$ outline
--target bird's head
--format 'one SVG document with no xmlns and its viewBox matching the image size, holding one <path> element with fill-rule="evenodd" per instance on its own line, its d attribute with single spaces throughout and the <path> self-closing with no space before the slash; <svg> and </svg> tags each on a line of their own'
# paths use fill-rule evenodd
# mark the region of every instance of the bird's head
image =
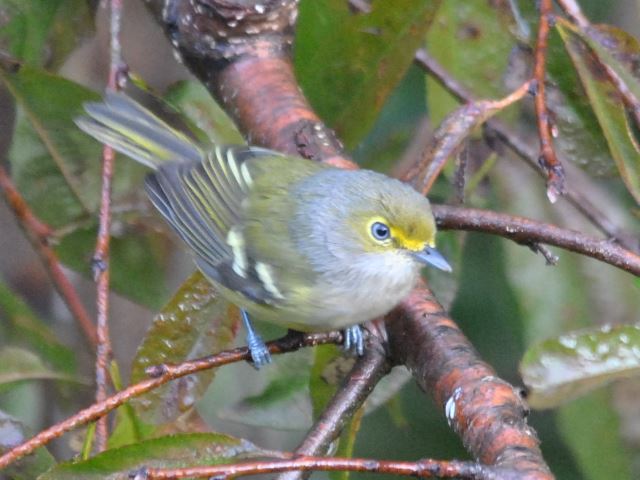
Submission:
<svg viewBox="0 0 640 480">
<path fill-rule="evenodd" d="M 445 271 L 451 271 L 451 267 L 435 247 L 436 227 L 434 218 L 428 200 L 403 184 L 401 188 L 397 188 L 390 194 L 381 193 L 369 204 L 369 208 L 360 212 L 354 226 L 360 231 L 360 242 L 367 252 L 389 252 L 407 256 L 419 264 L 429 265 Z"/>
</svg>

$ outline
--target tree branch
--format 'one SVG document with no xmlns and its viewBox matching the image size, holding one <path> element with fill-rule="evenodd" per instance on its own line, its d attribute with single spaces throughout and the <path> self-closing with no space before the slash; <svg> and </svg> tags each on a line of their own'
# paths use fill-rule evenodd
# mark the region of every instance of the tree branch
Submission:
<svg viewBox="0 0 640 480">
<path fill-rule="evenodd" d="M 520 244 L 529 245 L 537 243 L 543 243 L 560 247 L 604 262 L 617 267 L 634 275 L 640 276 L 640 256 L 634 252 L 626 249 L 612 241 L 597 239 L 581 233 L 530 219 L 481 209 L 463 208 L 444 205 L 433 205 L 433 210 L 439 228 L 445 229 L 475 231 L 499 235 L 510 239 Z"/>
<path fill-rule="evenodd" d="M 29 440 L 11 449 L 0 457 L 0 470 L 46 444 L 52 440 L 71 430 L 101 418 L 131 399 L 142 395 L 170 381 L 205 370 L 251 359 L 250 353 L 247 347 L 241 347 L 175 365 L 167 364 L 157 365 L 146 370 L 150 378 L 128 387 L 100 402 L 95 403 L 63 421 L 40 432 Z M 338 332 L 330 332 L 314 334 L 289 334 L 282 338 L 266 343 L 271 354 L 280 354 L 297 350 L 303 347 L 342 342 L 342 335 Z"/>
<path fill-rule="evenodd" d="M 42 223 L 31 210 L 13 183 L 4 167 L 0 165 L 0 187 L 8 204 L 33 247 L 39 255 L 52 281 L 55 289 L 60 295 L 92 348 L 96 348 L 98 341 L 96 329 L 76 290 L 70 282 L 63 270 L 55 251 L 51 247 L 48 240 L 51 233 L 50 227 Z"/>
<path fill-rule="evenodd" d="M 553 14 L 553 7 L 552 0 L 540 0 L 539 5 L 540 11 L 538 31 L 535 52 L 534 77 L 536 81 L 535 107 L 541 151 L 540 164 L 547 175 L 547 196 L 553 204 L 564 192 L 565 175 L 562 165 L 556 155 L 553 145 L 552 131 L 553 127 L 551 123 L 549 112 L 546 105 L 546 60 L 549 30 Z"/>
<path fill-rule="evenodd" d="M 297 4 L 292 0 L 260 2 L 260 10 L 241 1 L 221 0 L 200 0 L 196 9 L 192 2 L 181 0 L 151 0 L 147 2 L 186 64 L 232 116 L 250 141 L 283 151 L 351 168 L 355 165 L 345 157 L 340 144 L 330 130 L 320 123 L 316 115 L 312 112 L 294 80 L 290 51 Z M 491 372 L 483 377 L 484 392 L 489 400 L 475 411 L 474 435 L 469 435 L 462 419 L 456 416 L 456 423 L 468 449 L 481 459 L 513 466 L 514 471 L 521 472 L 528 478 L 552 478 L 540 454 L 535 436 L 528 427 L 524 427 L 524 407 L 518 396 L 486 367 L 484 372 Z M 476 366 L 482 363 L 471 347 L 465 357 L 469 363 L 456 365 L 463 370 L 435 369 L 434 364 L 418 363 L 417 359 L 428 356 L 437 359 L 464 336 L 451 320 L 447 329 L 430 330 L 422 327 L 432 311 L 440 311 L 441 307 L 430 297 L 430 301 L 425 300 L 425 289 L 417 289 L 403 304 L 403 314 L 389 322 L 391 341 L 400 352 L 405 344 L 408 353 L 405 358 L 419 381 L 426 377 L 433 379 L 431 391 L 437 399 L 448 398 L 449 386 L 437 379 L 446 380 L 452 375 L 473 374 Z M 494 436 L 508 431 L 516 449 L 503 448 L 504 438 Z M 419 331 L 425 343 L 419 345 L 402 332 Z M 470 398 L 461 400 L 471 407 L 475 403 Z M 437 364 L 446 368 L 454 364 Z M 504 454 L 497 458 L 496 451 Z M 483 410 L 489 404 L 490 411 Z"/>
</svg>

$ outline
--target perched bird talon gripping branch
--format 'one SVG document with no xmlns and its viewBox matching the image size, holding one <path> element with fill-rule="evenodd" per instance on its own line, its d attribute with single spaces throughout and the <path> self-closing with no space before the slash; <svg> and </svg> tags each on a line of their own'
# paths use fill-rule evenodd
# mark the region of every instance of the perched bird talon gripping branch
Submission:
<svg viewBox="0 0 640 480">
<path fill-rule="evenodd" d="M 248 315 L 299 331 L 325 331 L 344 328 L 345 347 L 361 355 L 365 348 L 360 324 L 387 313 L 408 294 L 418 279 L 421 266 L 427 264 L 446 271 L 452 269 L 435 247 L 436 226 L 428 200 L 398 180 L 367 170 L 348 171 L 262 148 L 243 146 L 201 145 L 122 93 L 108 92 L 103 102 L 84 104 L 87 115 L 76 119 L 76 124 L 86 133 L 154 170 L 146 177 L 145 188 L 154 206 L 190 248 L 197 266 L 226 298 L 241 308 L 253 363 L 257 368 L 272 361 L 267 348 L 252 326 Z"/>
</svg>

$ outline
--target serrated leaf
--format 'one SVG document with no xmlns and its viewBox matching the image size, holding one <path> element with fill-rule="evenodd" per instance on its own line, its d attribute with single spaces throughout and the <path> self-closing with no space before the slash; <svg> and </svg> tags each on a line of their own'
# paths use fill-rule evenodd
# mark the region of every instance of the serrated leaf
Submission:
<svg viewBox="0 0 640 480">
<path fill-rule="evenodd" d="M 401 79 L 412 62 L 415 50 L 420 46 L 440 1 L 436 0 L 399 0 L 392 2 L 373 0 L 369 13 L 353 13 L 343 0 L 314 0 L 301 3 L 297 29 L 295 56 L 297 76 L 311 103 L 322 118 L 338 132 L 338 137 L 345 141 L 348 147 L 353 147 L 370 128 L 391 91 Z"/>
<path fill-rule="evenodd" d="M 65 372 L 57 371 L 50 368 L 35 354 L 24 349 L 15 347 L 5 347 L 0 350 L 0 388 L 4 388 L 13 383 L 32 380 L 59 380 L 71 382 L 79 382 L 78 378 Z"/>
<path fill-rule="evenodd" d="M 221 297 L 208 280 L 199 272 L 195 272 L 186 280 L 173 297 L 156 317 L 137 353 L 132 366 L 132 383 L 146 378 L 145 369 L 150 366 L 166 363 L 175 363 L 219 352 L 229 346 L 234 338 L 238 320 L 238 310 Z M 174 381 L 149 393 L 133 402 L 137 412 L 143 420 L 156 424 L 168 422 L 190 410 L 205 391 L 213 378 L 216 370 L 210 370 Z"/>
<path fill-rule="evenodd" d="M 542 342 L 529 349 L 523 358 L 520 369 L 523 380 L 529 391 L 528 402 L 534 408 L 550 408 L 561 404 L 618 379 L 640 374 L 640 325 L 620 325 L 594 328 L 565 334 L 559 337 Z"/>
<path fill-rule="evenodd" d="M 635 198 L 636 202 L 640 202 L 640 152 L 629 123 L 629 119 L 619 93 L 606 74 L 594 53 L 573 30 L 569 23 L 563 20 L 559 20 L 557 28 L 571 57 L 607 141 L 608 146 L 622 179 L 631 195 Z"/>
<path fill-rule="evenodd" d="M 31 480 L 35 478 L 40 474 L 46 471 L 55 464 L 55 459 L 46 448 L 42 447 L 37 449 L 30 455 L 13 463 L 8 467 L 1 472 L 12 480 Z M 22 422 L 0 410 L 0 455 L 22 443 L 32 436 Z"/>
<path fill-rule="evenodd" d="M 144 467 L 161 468 L 173 468 L 231 463 L 244 459 L 268 456 L 269 452 L 262 450 L 249 441 L 221 434 L 204 433 L 200 434 L 179 434 L 148 440 L 132 445 L 108 450 L 85 461 L 63 463 L 41 476 L 39 480 L 104 480 L 127 479 L 130 472 Z"/>
</svg>

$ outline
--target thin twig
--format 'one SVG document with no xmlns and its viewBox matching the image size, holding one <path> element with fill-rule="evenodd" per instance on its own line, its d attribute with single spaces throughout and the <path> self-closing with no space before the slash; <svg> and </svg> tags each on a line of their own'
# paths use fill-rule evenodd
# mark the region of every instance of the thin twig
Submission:
<svg viewBox="0 0 640 480">
<path fill-rule="evenodd" d="M 348 471 L 410 476 L 421 478 L 456 478 L 470 480 L 485 480 L 501 478 L 509 478 L 504 470 L 490 467 L 475 462 L 451 461 L 444 461 L 425 459 L 414 462 L 404 461 L 394 461 L 360 458 L 318 457 L 308 457 L 304 456 L 289 460 L 277 460 L 255 461 L 232 464 L 172 469 L 150 468 L 133 473 L 130 477 L 134 480 L 162 480 L 188 478 L 205 478 L 228 479 L 242 476 L 297 471 Z M 497 475 L 506 475 L 501 477 Z"/>
<path fill-rule="evenodd" d="M 575 23 L 582 28 L 586 28 L 590 26 L 590 23 L 587 18 L 583 13 L 578 3 L 574 0 L 557 0 L 557 2 L 560 7 L 571 19 Z"/>
<path fill-rule="evenodd" d="M 25 232 L 30 242 L 41 258 L 46 269 L 53 283 L 54 287 L 61 297 L 85 336 L 92 348 L 96 348 L 98 342 L 96 329 L 76 290 L 63 271 L 59 260 L 55 252 L 49 244 L 48 239 L 52 232 L 49 226 L 42 223 L 33 213 L 13 183 L 4 167 L 0 166 L 0 186 L 8 204 L 12 209 L 20 225 Z"/>
<path fill-rule="evenodd" d="M 321 455 L 327 453 L 333 441 L 337 439 L 346 424 L 364 403 L 377 383 L 387 374 L 390 368 L 380 337 L 371 335 L 364 356 L 360 357 L 347 377 L 346 381 L 336 393 L 295 451 L 295 455 Z M 298 470 L 279 476 L 279 480 L 296 480 L 303 477 L 302 472 Z"/>
<path fill-rule="evenodd" d="M 522 99 L 530 90 L 531 81 L 527 81 L 508 95 L 498 100 L 481 100 L 468 102 L 449 114 L 436 131 L 430 144 L 416 164 L 407 171 L 401 180 L 409 182 L 419 191 L 424 194 L 428 193 L 445 165 L 448 159 L 457 152 L 471 131 L 488 120 L 489 118 L 510 105 Z"/>
<path fill-rule="evenodd" d="M 585 195 L 567 186 L 564 197 L 582 214 L 592 223 L 607 236 L 618 241 L 627 248 L 633 250 L 637 249 L 637 243 L 618 227 Z M 496 118 L 486 121 L 485 128 L 492 133 L 530 167 L 539 174 L 543 173 L 539 165 L 537 152 L 514 131 Z M 470 102 L 474 100 L 473 94 L 458 82 L 432 57 L 423 48 L 415 54 L 415 63 L 428 72 L 450 93 L 460 100 L 466 102 Z"/>
<path fill-rule="evenodd" d="M 115 156 L 114 150 L 110 146 L 104 145 L 103 150 L 101 201 L 100 208 L 98 236 L 93 261 L 94 276 L 97 286 L 97 324 L 98 344 L 96 362 L 96 402 L 103 402 L 107 397 L 108 370 L 112 352 L 108 323 L 110 270 L 109 262 L 110 242 L 111 206 L 112 181 Z M 110 69 L 107 89 L 117 89 L 117 79 L 122 67 L 121 45 L 119 40 L 122 9 L 122 0 L 110 0 Z M 97 423 L 96 428 L 96 450 L 100 452 L 105 450 L 107 445 L 108 431 L 107 417 L 101 417 Z"/>
<path fill-rule="evenodd" d="M 626 249 L 612 241 L 597 239 L 579 232 L 565 229 L 549 224 L 529 219 L 487 210 L 464 208 L 442 205 L 434 205 L 433 210 L 439 228 L 446 229 L 475 231 L 500 235 L 522 244 L 543 243 L 560 247 L 570 251 L 582 254 L 615 266 L 636 276 L 640 276 L 640 255 Z"/>
<path fill-rule="evenodd" d="M 553 145 L 552 125 L 546 103 L 546 61 L 550 24 L 553 14 L 553 7 L 552 0 L 540 0 L 540 14 L 538 32 L 536 43 L 534 69 L 534 77 L 536 81 L 536 93 L 534 102 L 541 149 L 540 163 L 547 176 L 547 196 L 552 203 L 556 202 L 559 196 L 565 192 L 564 184 L 565 180 L 564 170 L 556 155 Z"/>
<path fill-rule="evenodd" d="M 103 417 L 116 408 L 133 398 L 148 392 L 170 381 L 205 370 L 250 359 L 250 354 L 247 346 L 225 351 L 209 356 L 175 365 L 164 364 L 150 367 L 147 372 L 150 378 L 130 386 L 122 390 L 100 402 L 95 403 L 63 421 L 40 432 L 29 440 L 13 448 L 0 457 L 0 471 L 15 461 L 27 455 L 68 431 Z M 329 332 L 313 334 L 289 334 L 279 339 L 267 343 L 270 353 L 279 354 L 297 350 L 301 348 L 325 344 L 339 344 L 343 340 L 341 332 Z"/>
</svg>

